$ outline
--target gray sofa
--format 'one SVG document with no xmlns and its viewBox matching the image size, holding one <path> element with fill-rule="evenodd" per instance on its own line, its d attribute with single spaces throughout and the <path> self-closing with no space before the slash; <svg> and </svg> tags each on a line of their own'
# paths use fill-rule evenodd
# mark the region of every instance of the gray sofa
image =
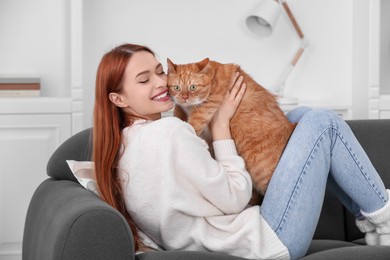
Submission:
<svg viewBox="0 0 390 260">
<path fill-rule="evenodd" d="M 81 186 L 74 177 L 64 160 L 88 160 L 91 151 L 90 140 L 91 142 L 90 128 L 75 135 L 62 144 L 51 157 L 47 166 L 48 179 L 42 182 L 31 199 L 26 218 L 23 243 L 23 260 L 68 259 L 137 259 L 141 260 L 164 259 L 186 260 L 191 259 L 243 259 L 226 255 L 207 252 L 187 252 L 183 251 L 159 252 L 153 252 L 135 255 L 131 231 L 123 217 L 115 210 L 102 201 L 95 195 Z M 309 251 L 303 259 L 390 259 L 390 247 L 380 246 L 364 246 L 364 237 L 355 226 L 353 218 L 337 200 L 331 194 L 327 194 L 316 233 Z M 390 120 L 357 120 L 348 122 L 354 132 L 383 178 L 387 186 L 390 187 Z"/>
</svg>

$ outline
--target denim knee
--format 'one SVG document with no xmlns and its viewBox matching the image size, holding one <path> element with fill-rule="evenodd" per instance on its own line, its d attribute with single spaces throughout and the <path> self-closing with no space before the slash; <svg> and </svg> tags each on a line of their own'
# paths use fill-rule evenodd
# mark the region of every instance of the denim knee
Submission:
<svg viewBox="0 0 390 260">
<path fill-rule="evenodd" d="M 294 109 L 287 113 L 287 117 L 291 123 L 295 123 L 300 121 L 300 120 L 305 114 L 311 110 L 312 110 L 312 108 L 304 106 L 301 106 Z"/>
<path fill-rule="evenodd" d="M 321 108 L 317 108 L 309 111 L 303 116 L 302 121 L 305 121 L 305 123 L 313 123 L 322 125 L 325 127 L 335 127 L 340 120 L 342 120 L 340 116 L 332 110 L 331 109 Z"/>
</svg>

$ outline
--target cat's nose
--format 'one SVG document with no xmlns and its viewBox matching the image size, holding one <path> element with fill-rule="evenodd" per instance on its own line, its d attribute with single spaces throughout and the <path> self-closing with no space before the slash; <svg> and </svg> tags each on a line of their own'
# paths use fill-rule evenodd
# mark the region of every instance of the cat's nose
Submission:
<svg viewBox="0 0 390 260">
<path fill-rule="evenodd" d="M 182 95 L 182 97 L 185 101 L 186 100 L 188 99 L 188 95 Z"/>
</svg>

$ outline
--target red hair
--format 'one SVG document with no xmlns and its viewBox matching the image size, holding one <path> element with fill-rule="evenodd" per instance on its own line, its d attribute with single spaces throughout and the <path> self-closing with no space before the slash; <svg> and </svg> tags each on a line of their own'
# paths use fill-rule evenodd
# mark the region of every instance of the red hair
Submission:
<svg viewBox="0 0 390 260">
<path fill-rule="evenodd" d="M 131 115 L 125 115 L 122 109 L 113 104 L 109 99 L 109 93 L 120 93 L 122 89 L 125 70 L 129 61 L 134 53 L 140 51 L 146 51 L 154 55 L 153 51 L 144 46 L 129 44 L 123 44 L 113 49 L 104 55 L 101 60 L 97 71 L 96 82 L 94 111 L 93 132 L 93 157 L 97 182 L 103 199 L 110 205 L 116 209 L 124 216 L 132 231 L 135 244 L 135 250 L 137 251 L 140 244 L 136 225 L 126 209 L 122 190 L 117 177 L 117 168 L 121 154 L 120 153 L 122 141 L 122 137 L 121 133 L 123 128 L 132 124 Z"/>
</svg>

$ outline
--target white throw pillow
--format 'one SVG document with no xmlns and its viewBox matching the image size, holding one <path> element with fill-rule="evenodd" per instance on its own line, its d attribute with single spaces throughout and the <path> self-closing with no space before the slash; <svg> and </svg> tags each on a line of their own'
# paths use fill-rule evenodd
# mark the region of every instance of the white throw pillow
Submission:
<svg viewBox="0 0 390 260">
<path fill-rule="evenodd" d="M 67 163 L 70 168 L 70 169 L 80 184 L 86 189 L 91 191 L 100 197 L 100 192 L 98 187 L 94 170 L 94 162 L 90 161 L 82 161 L 66 160 Z"/>
</svg>

